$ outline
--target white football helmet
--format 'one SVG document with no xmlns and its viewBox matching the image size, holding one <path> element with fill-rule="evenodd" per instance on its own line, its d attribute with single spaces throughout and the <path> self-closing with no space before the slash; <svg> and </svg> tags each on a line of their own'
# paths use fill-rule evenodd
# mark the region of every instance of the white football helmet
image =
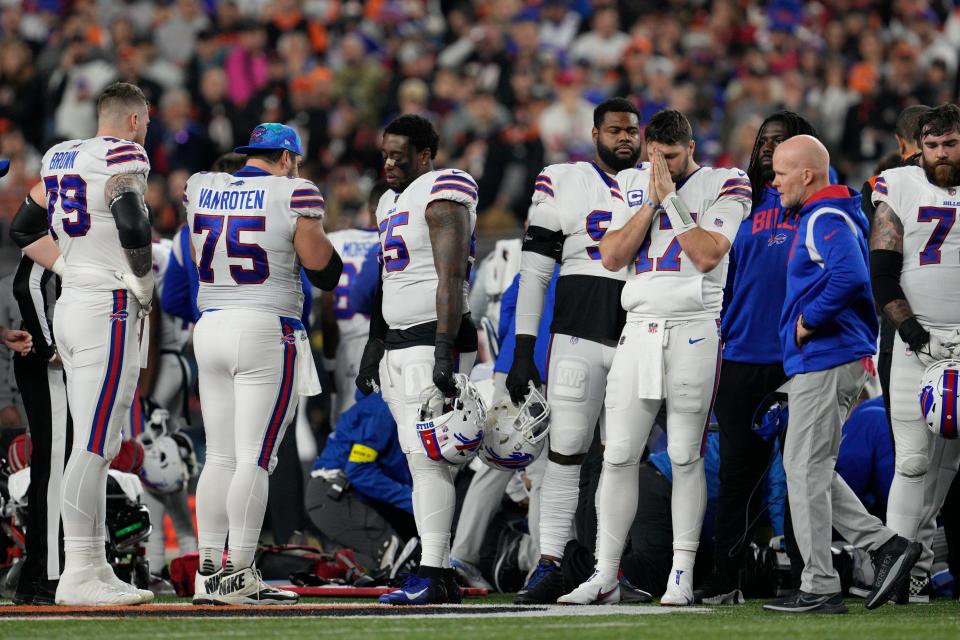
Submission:
<svg viewBox="0 0 960 640">
<path fill-rule="evenodd" d="M 419 419 L 416 425 L 417 432 L 426 453 L 430 459 L 458 465 L 469 462 L 477 453 L 482 443 L 486 410 L 478 390 L 465 374 L 453 374 L 458 393 L 453 398 L 447 398 L 434 386 L 430 386 L 421 393 Z"/>
<path fill-rule="evenodd" d="M 483 446 L 480 453 L 481 460 L 489 466 L 496 469 L 514 471 L 526 468 L 542 453 L 549 430 L 549 406 L 544 396 L 531 382 L 529 391 L 520 407 L 513 404 L 507 395 L 488 410 L 484 429 Z"/>
<path fill-rule="evenodd" d="M 152 413 L 150 422 L 143 433 L 138 436 L 144 450 L 143 464 L 139 472 L 139 476 L 144 485 L 156 492 L 164 494 L 180 492 L 186 486 L 190 477 L 190 471 L 181 453 L 180 443 L 166 432 L 167 412 L 158 408 Z"/>
<path fill-rule="evenodd" d="M 919 396 L 921 410 L 926 424 L 933 433 L 947 439 L 958 439 L 958 403 L 960 403 L 960 360 L 943 360 L 928 367 L 923 376 Z"/>
</svg>

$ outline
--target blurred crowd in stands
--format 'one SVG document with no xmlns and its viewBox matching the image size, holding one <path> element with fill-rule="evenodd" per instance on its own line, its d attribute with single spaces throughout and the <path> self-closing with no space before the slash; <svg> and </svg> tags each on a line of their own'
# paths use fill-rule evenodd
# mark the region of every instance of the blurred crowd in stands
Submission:
<svg viewBox="0 0 960 640">
<path fill-rule="evenodd" d="M 380 170 L 379 128 L 401 112 L 430 116 L 442 134 L 438 165 L 466 169 L 480 182 L 480 228 L 514 231 L 526 215 L 535 177 L 544 164 L 589 157 L 592 106 L 607 96 L 622 95 L 636 101 L 645 119 L 666 106 L 684 111 L 694 124 L 700 164 L 746 166 L 761 118 L 781 107 L 797 111 L 814 122 L 843 181 L 857 186 L 890 148 L 895 117 L 912 102 L 934 105 L 957 99 L 960 10 L 951 0 L 829 0 L 368 0 L 2 0 L 0 19 L 0 157 L 12 159 L 11 173 L 0 185 L 0 223 L 4 227 L 37 176 L 42 154 L 54 141 L 93 136 L 95 101 L 102 88 L 117 78 L 140 85 L 153 105 L 146 146 L 152 165 L 148 198 L 159 232 L 171 234 L 183 219 L 180 193 L 187 177 L 239 143 L 259 121 L 280 121 L 298 128 L 308 151 L 303 172 L 325 192 L 333 228 L 341 214 L 363 208 L 368 188 Z"/>
</svg>

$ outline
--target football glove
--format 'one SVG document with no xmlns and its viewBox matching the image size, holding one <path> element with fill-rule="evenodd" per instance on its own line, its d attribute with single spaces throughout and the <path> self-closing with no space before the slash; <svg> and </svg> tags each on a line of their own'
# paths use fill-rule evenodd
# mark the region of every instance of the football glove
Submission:
<svg viewBox="0 0 960 640">
<path fill-rule="evenodd" d="M 434 358 L 435 362 L 433 372 L 433 381 L 435 386 L 446 396 L 451 396 L 455 394 L 457 390 L 453 375 L 454 374 L 453 351 L 455 339 L 453 336 L 446 334 L 437 334 L 436 338 Z"/>
<path fill-rule="evenodd" d="M 932 334 L 922 326 L 914 316 L 901 323 L 898 332 L 901 338 L 919 358 L 922 364 L 929 366 L 940 361 L 953 358 L 960 351 L 958 341 Z"/>
<path fill-rule="evenodd" d="M 514 359 L 506 380 L 506 386 L 512 402 L 518 406 L 523 403 L 529 389 L 531 381 L 536 388 L 541 387 L 541 379 L 534 358 L 536 336 L 517 334 L 516 341 Z"/>
<path fill-rule="evenodd" d="M 380 390 L 379 365 L 385 351 L 385 346 L 383 341 L 378 339 L 369 339 L 366 344 L 362 356 L 356 381 L 356 386 L 365 397 Z"/>
</svg>

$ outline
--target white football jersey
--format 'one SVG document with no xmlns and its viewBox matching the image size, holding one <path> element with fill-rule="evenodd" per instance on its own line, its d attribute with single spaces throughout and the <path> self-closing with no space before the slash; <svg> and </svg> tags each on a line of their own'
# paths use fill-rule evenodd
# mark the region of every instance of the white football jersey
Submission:
<svg viewBox="0 0 960 640">
<path fill-rule="evenodd" d="M 953 328 L 960 325 L 960 231 L 955 223 L 960 202 L 959 188 L 945 189 L 932 184 L 921 167 L 908 166 L 883 171 L 876 181 L 872 197 L 874 204 L 884 202 L 892 208 L 903 224 L 903 262 L 900 282 L 912 310 L 923 325 L 936 328 Z"/>
<path fill-rule="evenodd" d="M 379 245 L 379 237 L 376 229 L 347 229 L 329 233 L 328 237 L 342 260 L 343 268 L 338 285 L 334 291 L 334 312 L 341 340 L 361 336 L 367 336 L 369 328 L 369 316 L 355 311 L 350 305 L 349 294 L 363 263 L 371 248 Z"/>
<path fill-rule="evenodd" d="M 616 180 L 591 161 L 551 165 L 544 168 L 537 178 L 533 198 L 534 207 L 529 216 L 529 225 L 562 232 L 564 238 L 559 276 L 584 275 L 621 280 L 626 279 L 626 270 L 611 272 L 602 266 L 598 243 L 609 227 L 615 211 L 625 216 L 627 195 Z"/>
<path fill-rule="evenodd" d="M 222 308 L 240 308 L 261 310 L 287 317 L 300 318 L 303 304 L 303 292 L 300 277 L 301 266 L 293 244 L 298 217 L 324 217 L 324 201 L 319 189 L 309 180 L 272 175 L 248 168 L 240 175 L 221 173 L 198 173 L 190 177 L 185 189 L 187 219 L 196 256 L 199 279 L 198 307 L 200 311 Z"/>
<path fill-rule="evenodd" d="M 629 318 L 661 318 L 679 320 L 707 319 L 720 318 L 729 254 L 724 256 L 718 266 L 706 273 L 700 272 L 682 250 L 665 211 L 654 216 L 646 239 L 642 244 L 633 264 L 627 266 L 628 275 L 621 299 Z M 732 244 L 742 221 L 749 213 L 751 206 L 751 186 L 746 174 L 738 169 L 702 167 L 677 186 L 677 193 L 702 229 L 723 234 Z M 617 175 L 624 189 L 645 190 L 650 178 L 649 165 L 639 170 L 627 170 Z M 614 219 L 611 229 L 623 227 L 643 202 L 634 202 L 625 217 Z"/>
<path fill-rule="evenodd" d="M 392 329 L 405 329 L 418 325 L 436 321 L 436 293 L 438 281 L 425 213 L 428 205 L 436 200 L 449 200 L 464 205 L 469 211 L 471 236 L 475 232 L 478 189 L 475 180 L 466 172 L 450 169 L 430 171 L 416 179 L 400 193 L 389 188 L 380 199 L 377 209 L 377 219 L 383 259 L 383 293 L 382 310 L 384 319 Z M 467 300 L 468 285 L 465 281 L 463 296 L 464 314 L 469 308 Z M 472 238 L 469 261 L 472 265 L 474 242 Z"/>
<path fill-rule="evenodd" d="M 114 272 L 128 272 L 130 268 L 121 245 L 115 221 L 105 197 L 106 181 L 113 175 L 129 173 L 149 174 L 150 166 L 146 153 L 140 145 L 130 141 L 109 137 L 99 137 L 68 141 L 52 146 L 43 157 L 41 172 L 46 191 L 50 230 L 68 267 L 62 283 L 64 287 L 103 290 L 123 289 Z"/>
<path fill-rule="evenodd" d="M 190 324 L 179 318 L 167 313 L 160 309 L 160 327 L 154 330 L 159 331 L 159 350 L 164 351 L 173 351 L 180 352 L 188 342 L 190 334 Z M 170 260 L 176 258 L 172 257 L 174 244 L 170 239 L 159 239 L 153 241 L 152 253 L 155 282 L 157 290 L 155 304 L 157 304 L 162 295 L 164 284 L 164 276 Z"/>
</svg>

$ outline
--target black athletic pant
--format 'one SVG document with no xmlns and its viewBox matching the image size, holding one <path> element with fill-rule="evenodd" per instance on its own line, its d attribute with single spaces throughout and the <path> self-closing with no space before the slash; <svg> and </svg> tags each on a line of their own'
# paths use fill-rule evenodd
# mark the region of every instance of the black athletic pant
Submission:
<svg viewBox="0 0 960 640">
<path fill-rule="evenodd" d="M 782 365 L 757 365 L 723 360 L 714 411 L 719 424 L 720 448 L 719 488 L 716 519 L 716 543 L 715 566 L 718 577 L 731 586 L 736 586 L 743 553 L 751 541 L 755 526 L 760 517 L 763 494 L 762 480 L 770 462 L 774 440 L 765 441 L 754 433 L 753 426 L 764 400 L 786 380 Z"/>
</svg>

